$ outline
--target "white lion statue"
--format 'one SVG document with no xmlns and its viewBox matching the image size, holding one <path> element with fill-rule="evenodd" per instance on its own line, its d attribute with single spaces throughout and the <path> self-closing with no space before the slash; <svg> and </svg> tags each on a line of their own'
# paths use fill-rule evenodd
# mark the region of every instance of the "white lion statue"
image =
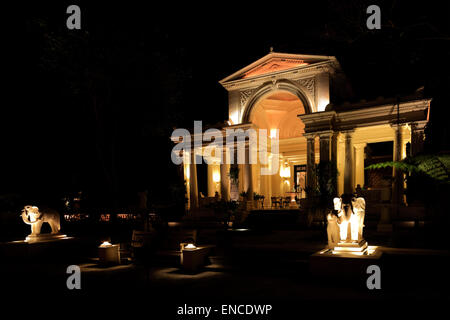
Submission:
<svg viewBox="0 0 450 320">
<path fill-rule="evenodd" d="M 58 234 L 60 230 L 60 218 L 59 213 L 53 210 L 40 211 L 38 207 L 29 205 L 26 205 L 22 211 L 21 217 L 26 224 L 31 225 L 31 236 L 36 236 L 40 235 L 42 226 L 44 222 L 48 222 L 52 230 L 50 234 Z"/>
</svg>

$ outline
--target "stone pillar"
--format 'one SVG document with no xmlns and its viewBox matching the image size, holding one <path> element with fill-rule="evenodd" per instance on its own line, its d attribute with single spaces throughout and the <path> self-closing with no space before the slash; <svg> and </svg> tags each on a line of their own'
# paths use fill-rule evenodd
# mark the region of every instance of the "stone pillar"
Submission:
<svg viewBox="0 0 450 320">
<path fill-rule="evenodd" d="M 333 162 L 337 167 L 337 135 L 332 131 L 327 131 L 319 133 L 320 157 L 320 162 Z M 337 183 L 337 176 L 336 178 L 334 188 L 337 192 L 338 188 Z"/>
<path fill-rule="evenodd" d="M 337 166 L 338 149 L 339 135 L 339 133 L 338 132 L 334 132 L 332 135 L 331 140 L 331 161 L 335 162 Z"/>
<path fill-rule="evenodd" d="M 250 162 L 249 155 L 249 148 L 246 148 L 244 170 L 244 191 L 248 192 L 249 196 L 249 200 L 252 200 L 253 192 L 253 174 L 252 172 L 253 166 Z"/>
<path fill-rule="evenodd" d="M 393 170 L 392 198 L 393 204 L 399 204 L 403 203 L 403 197 L 404 175 L 402 171 L 394 167 Z M 403 125 L 392 125 L 394 132 L 393 155 L 393 161 L 401 161 L 402 159 L 404 145 L 403 138 Z"/>
<path fill-rule="evenodd" d="M 224 160 L 224 163 L 220 164 L 220 177 L 221 175 L 220 187 L 221 199 L 227 201 L 231 200 L 230 199 L 230 183 L 228 173 L 229 175 L 229 164 L 226 164 Z"/>
<path fill-rule="evenodd" d="M 327 162 L 331 160 L 332 146 L 332 142 L 333 132 L 331 131 L 325 131 L 327 132 L 323 132 L 319 133 L 319 137 L 320 155 L 320 162 Z"/>
<path fill-rule="evenodd" d="M 354 192 L 353 163 L 353 150 L 352 141 L 353 131 L 347 131 L 346 130 L 344 140 L 345 138 L 345 153 L 344 176 L 344 193 L 352 193 Z"/>
<path fill-rule="evenodd" d="M 209 164 L 207 164 L 207 197 L 213 197 L 215 192 L 215 187 L 213 179 L 214 169 L 213 165 Z"/>
<path fill-rule="evenodd" d="M 230 171 L 232 167 L 235 170 L 239 170 L 238 179 L 238 180 L 234 182 L 230 179 L 230 200 L 237 201 L 239 200 L 240 186 L 241 184 L 242 186 L 242 178 L 241 180 L 242 172 L 241 167 L 237 162 L 237 146 L 235 143 L 233 147 L 230 151 L 229 149 L 226 154 L 227 154 L 229 158 L 226 158 L 227 163 L 230 163 L 229 168 Z"/>
<path fill-rule="evenodd" d="M 336 136 L 337 154 L 337 160 L 338 179 L 337 177 L 338 184 L 337 188 L 338 192 L 338 196 L 344 193 L 344 183 L 345 161 L 345 142 L 343 134 L 338 133 Z"/>
<path fill-rule="evenodd" d="M 307 158 L 306 171 L 307 179 L 306 184 L 308 189 L 313 190 L 315 189 L 316 180 L 315 177 L 315 135 L 313 134 L 306 134 L 304 135 L 307 140 Z"/>
<path fill-rule="evenodd" d="M 413 156 L 418 154 L 422 152 L 423 151 L 425 135 L 424 133 L 424 129 L 426 124 L 426 121 L 423 121 L 419 122 L 411 123 L 411 155 Z"/>
<path fill-rule="evenodd" d="M 353 185 L 357 186 L 359 184 L 362 188 L 364 185 L 364 162 L 365 150 L 366 143 L 360 143 L 354 145 L 355 153 L 355 184 Z"/>
<path fill-rule="evenodd" d="M 197 177 L 196 158 L 194 149 L 191 153 L 191 162 L 189 166 L 190 174 L 190 179 L 189 183 L 190 189 L 190 210 L 198 208 L 198 190 L 197 181 Z"/>
</svg>

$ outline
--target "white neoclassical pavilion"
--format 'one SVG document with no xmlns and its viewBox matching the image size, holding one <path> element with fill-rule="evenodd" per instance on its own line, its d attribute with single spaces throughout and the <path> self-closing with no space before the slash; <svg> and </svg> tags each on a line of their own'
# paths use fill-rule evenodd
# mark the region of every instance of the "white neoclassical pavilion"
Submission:
<svg viewBox="0 0 450 320">
<path fill-rule="evenodd" d="M 353 192 L 358 184 L 364 186 L 364 148 L 369 143 L 393 141 L 392 159 L 397 160 L 406 157 L 406 145 L 410 142 L 412 154 L 420 152 L 423 146 L 424 128 L 428 120 L 430 100 L 416 97 L 404 97 L 400 99 L 379 99 L 375 101 L 335 106 L 329 103 L 334 100 L 332 94 L 340 94 L 348 88 L 347 81 L 336 58 L 331 56 L 292 54 L 272 52 L 220 81 L 221 85 L 228 91 L 229 103 L 229 117 L 228 126 L 221 128 L 224 135 L 227 128 L 256 129 L 267 129 L 269 140 L 274 128 L 279 130 L 279 170 L 273 175 L 260 175 L 260 169 L 264 164 L 240 164 L 238 193 L 230 189 L 229 164 L 209 164 L 207 172 L 208 196 L 213 197 L 216 192 L 224 199 L 236 198 L 236 195 L 243 191 L 255 192 L 270 200 L 271 196 L 283 196 L 296 186 L 302 198 L 306 195 L 300 190 L 315 184 L 314 165 L 322 161 L 335 161 L 339 172 L 337 185 L 338 193 Z M 184 164 L 184 176 L 187 184 L 190 208 L 198 207 L 197 173 L 196 163 Z M 399 194 L 401 186 L 400 179 L 394 179 L 393 191 Z M 393 174 L 394 178 L 397 174 L 394 169 Z"/>
</svg>

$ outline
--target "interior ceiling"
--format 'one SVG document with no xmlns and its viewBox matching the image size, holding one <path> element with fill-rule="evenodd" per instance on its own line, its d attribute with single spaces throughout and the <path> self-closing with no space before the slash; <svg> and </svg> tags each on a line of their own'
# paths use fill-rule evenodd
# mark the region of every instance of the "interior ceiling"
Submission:
<svg viewBox="0 0 450 320">
<path fill-rule="evenodd" d="M 253 109 L 250 121 L 262 129 L 280 129 L 280 139 L 299 137 L 304 133 L 304 123 L 296 116 L 306 113 L 303 104 L 299 98 L 293 94 L 285 91 L 278 91 L 257 102 Z"/>
</svg>

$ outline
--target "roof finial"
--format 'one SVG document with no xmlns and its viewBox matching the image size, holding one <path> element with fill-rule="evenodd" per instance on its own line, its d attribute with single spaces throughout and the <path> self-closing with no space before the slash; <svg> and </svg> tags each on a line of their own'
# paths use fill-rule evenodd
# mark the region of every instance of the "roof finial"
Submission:
<svg viewBox="0 0 450 320">
<path fill-rule="evenodd" d="M 272 53 L 274 49 L 272 45 L 270 48 L 270 53 Z"/>
</svg>

